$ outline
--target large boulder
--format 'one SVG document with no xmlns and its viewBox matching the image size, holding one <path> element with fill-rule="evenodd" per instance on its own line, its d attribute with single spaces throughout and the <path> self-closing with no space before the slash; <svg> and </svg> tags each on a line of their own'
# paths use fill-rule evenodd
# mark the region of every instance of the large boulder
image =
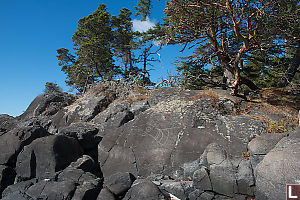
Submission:
<svg viewBox="0 0 300 200">
<path fill-rule="evenodd" d="M 72 200 L 96 200 L 98 196 L 101 189 L 101 183 L 102 183 L 101 179 L 90 173 L 84 173 L 76 182 L 77 187 L 73 197 L 72 196 Z"/>
<path fill-rule="evenodd" d="M 87 150 L 95 148 L 101 140 L 103 138 L 98 135 L 98 129 L 93 124 L 85 122 L 80 122 L 76 123 L 73 123 L 66 127 L 61 128 L 58 132 L 59 132 L 59 134 L 65 135 L 77 139 L 82 147 Z"/>
<path fill-rule="evenodd" d="M 25 147 L 24 146 L 28 145 L 38 138 L 44 137 L 50 134 L 41 126 L 37 124 L 28 124 L 23 126 L 23 124 L 21 125 L 17 125 L 21 127 L 19 127 L 12 130 L 0 136 L 0 147 L 1 151 L 0 158 L 0 164 L 5 164 L 9 165 L 13 167 L 15 166 L 16 159 L 21 150 Z"/>
<path fill-rule="evenodd" d="M 247 116 L 223 116 L 218 109 L 214 106 L 209 98 L 201 98 L 194 94 L 187 91 L 179 96 L 169 94 L 169 99 L 158 97 L 150 100 L 152 107 L 142 113 L 120 128 L 114 131 L 106 133 L 99 145 L 99 160 L 100 166 L 105 177 L 109 176 L 119 171 L 124 172 L 130 172 L 137 176 L 147 177 L 152 173 L 170 175 L 185 163 L 196 160 L 203 152 L 207 145 L 214 142 L 223 146 L 230 156 L 240 158 L 243 152 L 247 152 L 247 144 L 252 138 L 265 132 L 264 124 Z"/>
<path fill-rule="evenodd" d="M 36 140 L 29 145 L 25 147 L 23 151 L 18 155 L 16 166 L 17 177 L 18 181 L 26 180 L 33 178 L 52 178 L 55 176 L 55 172 L 62 170 L 68 166 L 72 161 L 76 161 L 82 154 L 83 156 L 83 151 L 78 142 L 73 138 L 61 135 L 55 136 L 47 136 L 49 137 L 40 138 Z"/>
<path fill-rule="evenodd" d="M 140 199 L 147 200 L 161 200 L 168 199 L 154 183 L 148 180 L 144 179 L 137 179 L 133 184 L 130 190 L 128 191 L 123 199 L 124 200 L 142 200 Z"/>
<path fill-rule="evenodd" d="M 51 127 L 51 129 L 53 133 L 58 132 L 58 130 L 69 125 L 74 122 L 86 122 L 90 121 L 99 113 L 106 109 L 109 104 L 115 99 L 110 96 L 111 95 L 104 96 L 106 95 L 99 95 L 101 96 L 89 94 L 82 97 L 76 100 L 72 105 L 68 106 L 61 110 L 53 116 L 53 120 Z"/>
<path fill-rule="evenodd" d="M 188 194 L 189 194 L 194 190 L 192 181 L 177 181 L 179 182 L 169 180 L 167 181 L 161 181 L 159 187 L 162 190 L 160 191 L 164 191 L 171 196 L 172 195 L 177 198 L 181 200 L 188 200 Z"/>
<path fill-rule="evenodd" d="M 107 188 L 103 188 L 100 192 L 97 198 L 97 200 L 116 200 L 116 199 L 113 193 L 110 192 Z"/>
<path fill-rule="evenodd" d="M 275 147 L 275 145 L 287 134 L 278 134 L 269 133 L 265 134 L 262 134 L 262 135 L 255 138 L 249 142 L 248 147 L 251 162 L 253 169 L 262 161 L 267 153 Z"/>
<path fill-rule="evenodd" d="M 59 110 L 73 103 L 75 99 L 73 96 L 66 93 L 53 93 L 49 94 L 43 94 L 36 97 L 32 102 L 24 113 L 17 118 L 22 120 L 32 118 L 40 115 L 51 116 L 58 112 L 58 110 Z"/>
<path fill-rule="evenodd" d="M 112 129 L 117 128 L 123 125 L 134 118 L 134 114 L 130 111 L 130 104 L 126 102 L 118 102 L 111 104 L 106 110 L 100 113 L 93 119 L 93 123 L 98 127 L 100 133 L 99 133 L 102 137 L 105 133 L 105 131 Z"/>
<path fill-rule="evenodd" d="M 255 169 L 256 181 L 256 200 L 262 200 L 285 199 L 286 191 L 286 184 L 299 184 L 300 176 L 300 169 L 299 165 L 300 155 L 300 129 L 298 128 L 297 130 L 291 133 L 289 137 L 285 137 L 280 140 L 276 145 L 264 158 L 257 166 Z"/>
<path fill-rule="evenodd" d="M 77 200 L 90 200 L 96 199 L 101 189 L 102 183 L 102 179 L 101 179 L 97 177 L 93 174 L 88 172 L 83 171 L 82 169 L 78 169 L 74 168 L 71 165 L 58 174 L 57 179 L 58 182 L 71 181 L 75 183 L 77 187 L 73 197 L 72 198 L 72 199 Z"/>
<path fill-rule="evenodd" d="M 230 158 L 224 149 L 225 148 L 215 143 L 211 143 L 213 144 L 208 145 L 204 152 L 199 159 L 199 163 L 200 169 L 196 170 L 193 175 L 193 186 L 196 190 L 192 194 L 193 198 L 200 197 L 204 192 L 211 191 L 224 197 L 230 197 L 236 199 L 240 199 L 238 197 L 249 198 L 254 196 L 254 187 L 255 185 L 253 171 L 251 165 L 250 160 L 243 158 Z M 210 198 L 211 194 L 204 194 Z"/>
<path fill-rule="evenodd" d="M 54 182 L 50 182 L 46 180 L 43 180 L 33 185 L 27 189 L 26 194 L 29 199 L 37 199 L 58 200 L 67 200 L 71 199 L 76 189 L 76 186 L 74 182 L 70 181 Z"/>
<path fill-rule="evenodd" d="M 9 186 L 3 191 L 2 195 L 3 199 L 8 199 L 8 200 L 12 199 L 17 200 L 26 199 L 26 194 L 27 189 L 36 183 L 37 183 L 37 181 L 36 179 L 33 179 L 29 180 L 21 182 L 14 184 L 13 184 Z"/>
<path fill-rule="evenodd" d="M 17 124 L 17 120 L 13 117 L 6 114 L 0 114 L 0 135 L 2 135 L 2 134 L 11 130 L 14 128 L 15 128 L 16 124 Z"/>
<path fill-rule="evenodd" d="M 119 196 L 123 195 L 129 190 L 135 179 L 135 178 L 132 174 L 128 173 L 124 173 L 119 172 L 110 176 L 105 180 L 104 185 L 107 189 L 109 189 L 114 195 Z"/>
<path fill-rule="evenodd" d="M 1 199 L 1 195 L 4 189 L 8 186 L 14 183 L 15 175 L 16 175 L 15 171 L 11 168 L 6 166 L 0 165 L 0 197 Z"/>
</svg>

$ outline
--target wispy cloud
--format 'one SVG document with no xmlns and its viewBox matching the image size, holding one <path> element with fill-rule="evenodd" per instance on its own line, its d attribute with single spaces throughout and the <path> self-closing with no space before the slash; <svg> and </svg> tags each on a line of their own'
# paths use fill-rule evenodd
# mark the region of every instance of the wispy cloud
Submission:
<svg viewBox="0 0 300 200">
<path fill-rule="evenodd" d="M 155 23 L 152 21 L 147 17 L 145 21 L 143 21 L 135 19 L 132 21 L 133 25 L 133 31 L 144 32 L 145 32 L 151 28 L 155 26 Z"/>
</svg>

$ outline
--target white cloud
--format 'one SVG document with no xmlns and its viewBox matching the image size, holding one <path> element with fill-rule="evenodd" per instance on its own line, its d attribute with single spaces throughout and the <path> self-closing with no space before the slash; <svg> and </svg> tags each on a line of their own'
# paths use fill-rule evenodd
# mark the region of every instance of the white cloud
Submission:
<svg viewBox="0 0 300 200">
<path fill-rule="evenodd" d="M 151 28 L 155 26 L 155 23 L 153 22 L 147 17 L 145 21 L 143 21 L 135 19 L 132 21 L 133 25 L 133 31 L 144 32 L 145 32 Z"/>
</svg>

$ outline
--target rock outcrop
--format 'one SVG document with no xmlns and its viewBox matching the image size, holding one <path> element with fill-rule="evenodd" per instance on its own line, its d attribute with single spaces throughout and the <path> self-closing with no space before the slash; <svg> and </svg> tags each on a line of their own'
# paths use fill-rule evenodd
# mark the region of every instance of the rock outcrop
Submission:
<svg viewBox="0 0 300 200">
<path fill-rule="evenodd" d="M 283 112 L 272 111 L 262 112 L 261 104 L 255 104 L 239 97 L 233 97 L 224 90 L 202 91 L 188 91 L 176 88 L 161 88 L 150 92 L 139 88 L 130 87 L 124 83 L 113 82 L 106 85 L 94 87 L 86 94 L 76 99 L 68 94 L 46 94 L 38 96 L 21 116 L 15 118 L 7 115 L 0 115 L 0 199 L 12 200 L 44 199 L 103 200 L 140 200 L 179 199 L 183 200 L 216 199 L 251 199 L 262 200 L 285 199 L 285 183 L 298 184 L 300 179 L 299 163 L 300 159 L 300 129 L 283 133 L 268 133 L 268 123 L 260 118 L 275 120 L 283 118 Z"/>
</svg>

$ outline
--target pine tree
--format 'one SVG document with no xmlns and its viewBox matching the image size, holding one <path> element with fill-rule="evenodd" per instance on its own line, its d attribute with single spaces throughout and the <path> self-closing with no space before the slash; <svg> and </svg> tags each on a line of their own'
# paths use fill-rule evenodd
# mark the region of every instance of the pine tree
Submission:
<svg viewBox="0 0 300 200">
<path fill-rule="evenodd" d="M 128 78 L 130 73 L 134 73 L 135 68 L 134 67 L 134 61 L 135 61 L 133 52 L 136 48 L 137 44 L 135 41 L 136 33 L 133 32 L 132 27 L 131 11 L 125 8 L 124 8 L 120 10 L 120 14 L 117 16 L 113 16 L 112 19 L 112 23 L 114 31 L 113 30 L 114 36 L 114 42 L 113 44 L 115 56 L 121 60 L 121 64 L 124 66 L 123 71 L 123 76 L 126 80 Z"/>
<path fill-rule="evenodd" d="M 79 20 L 78 25 L 78 30 L 74 34 L 72 39 L 73 39 L 77 57 L 77 62 L 79 62 L 82 67 L 88 68 L 91 73 L 91 76 L 102 79 L 112 79 L 115 75 L 119 73 L 119 69 L 113 64 L 114 60 L 113 59 L 112 45 L 113 41 L 113 35 L 111 23 L 111 16 L 107 10 L 106 6 L 104 4 L 100 4 L 96 11 L 95 11 L 90 15 L 83 18 Z"/>
<path fill-rule="evenodd" d="M 55 83 L 50 82 L 46 82 L 45 86 L 44 93 L 49 94 L 57 93 L 61 93 L 62 91 L 62 89 Z"/>
</svg>

